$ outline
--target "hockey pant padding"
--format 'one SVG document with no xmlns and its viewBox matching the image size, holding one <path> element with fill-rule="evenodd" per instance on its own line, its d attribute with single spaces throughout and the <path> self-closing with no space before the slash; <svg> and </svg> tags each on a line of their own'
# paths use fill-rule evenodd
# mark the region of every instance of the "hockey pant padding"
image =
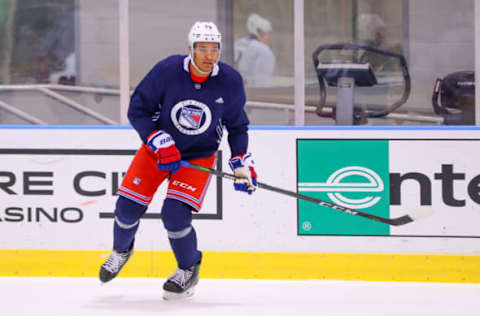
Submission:
<svg viewBox="0 0 480 316">
<path fill-rule="evenodd" d="M 192 215 L 190 206 L 178 200 L 167 198 L 164 202 L 161 213 L 161 217 L 167 232 L 171 247 L 174 253 L 179 268 L 184 269 L 189 268 L 200 261 L 202 257 L 202 253 L 197 248 L 197 242 L 196 233 L 192 225 Z"/>
<path fill-rule="evenodd" d="M 114 214 L 115 215 L 114 222 L 114 249 L 117 251 L 125 251 L 129 249 L 133 242 L 139 226 L 140 219 L 145 212 L 147 208 L 146 206 L 135 202 L 120 195 L 116 203 L 116 208 Z"/>
</svg>

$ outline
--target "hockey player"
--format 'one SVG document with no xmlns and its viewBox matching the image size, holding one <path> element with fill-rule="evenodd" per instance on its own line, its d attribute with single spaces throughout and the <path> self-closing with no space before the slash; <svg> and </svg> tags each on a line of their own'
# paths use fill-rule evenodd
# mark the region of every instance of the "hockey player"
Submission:
<svg viewBox="0 0 480 316">
<path fill-rule="evenodd" d="M 251 14 L 246 22 L 246 27 L 248 31 L 248 36 L 243 37 L 235 41 L 234 48 L 234 58 L 236 67 L 241 74 L 247 87 L 267 87 L 271 86 L 271 78 L 275 68 L 275 56 L 270 47 L 270 33 L 272 29 L 270 21 L 256 14 Z"/>
<path fill-rule="evenodd" d="M 169 179 L 168 189 L 161 211 L 161 217 L 179 268 L 163 283 L 164 299 L 174 299 L 193 295 L 193 287 L 198 283 L 202 252 L 198 250 L 196 232 L 192 225 L 192 212 L 200 211 L 211 175 L 204 172 L 181 166 L 183 160 L 210 168 L 215 166 L 217 152 L 225 126 L 228 132 L 228 141 L 231 153 L 229 164 L 237 178 L 234 182 L 234 189 L 252 194 L 257 184 L 251 153 L 247 153 L 249 121 L 244 110 L 246 99 L 241 76 L 231 67 L 219 61 L 221 49 L 221 34 L 213 22 L 195 22 L 188 35 L 188 56 L 171 56 L 157 63 L 136 88 L 131 98 L 128 114 L 129 120 L 143 141 L 130 166 L 119 189 L 115 210 L 113 251 L 100 270 L 100 280 L 105 283 L 115 278 L 133 253 L 135 235 L 142 217 L 159 185 Z"/>
</svg>

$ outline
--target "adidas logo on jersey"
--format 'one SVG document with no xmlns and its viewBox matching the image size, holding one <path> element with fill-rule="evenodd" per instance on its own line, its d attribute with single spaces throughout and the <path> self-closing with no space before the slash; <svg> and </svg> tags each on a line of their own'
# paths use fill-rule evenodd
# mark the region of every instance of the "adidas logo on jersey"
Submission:
<svg viewBox="0 0 480 316">
<path fill-rule="evenodd" d="M 220 97 L 216 99 L 215 102 L 216 103 L 223 104 L 224 102 L 223 98 L 221 97 Z"/>
</svg>

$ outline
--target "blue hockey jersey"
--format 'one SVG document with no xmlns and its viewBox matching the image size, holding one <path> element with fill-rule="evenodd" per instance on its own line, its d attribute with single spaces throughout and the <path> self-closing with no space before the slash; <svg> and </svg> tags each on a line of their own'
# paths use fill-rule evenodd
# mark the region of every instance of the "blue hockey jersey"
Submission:
<svg viewBox="0 0 480 316">
<path fill-rule="evenodd" d="M 175 55 L 158 62 L 153 68 L 142 80 L 136 88 L 131 98 L 128 114 L 129 120 L 144 142 L 153 131 L 164 130 L 172 136 L 184 160 L 207 157 L 217 151 L 223 134 L 223 125 L 228 130 L 228 141 L 232 156 L 246 153 L 248 145 L 248 127 L 249 121 L 244 110 L 246 100 L 243 81 L 238 72 L 228 65 L 221 62 L 217 63 L 208 79 L 202 83 L 195 83 L 191 78 L 189 71 L 190 56 Z"/>
</svg>

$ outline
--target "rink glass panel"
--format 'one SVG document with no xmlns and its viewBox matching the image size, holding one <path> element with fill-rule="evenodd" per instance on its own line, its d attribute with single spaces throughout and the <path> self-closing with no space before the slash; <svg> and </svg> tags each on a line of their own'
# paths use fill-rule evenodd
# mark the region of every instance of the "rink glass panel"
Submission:
<svg viewBox="0 0 480 316">
<path fill-rule="evenodd" d="M 475 62 L 474 31 L 474 0 L 434 0 L 416 1 L 358 0 L 324 1 L 304 0 L 305 90 L 307 110 L 305 116 L 305 125 L 334 125 L 334 120 L 320 117 L 312 110 L 318 103 L 318 80 L 315 75 L 311 55 L 315 48 L 322 44 L 344 42 L 367 43 L 406 55 L 412 81 L 412 90 L 408 101 L 395 113 L 438 117 L 432 109 L 431 99 L 435 80 L 455 71 L 474 69 Z M 20 1 L 3 1 L 0 5 L 0 46 L 3 52 L 0 61 L 0 88 L 12 90 L 7 85 L 59 84 L 81 88 L 80 94 L 85 94 L 87 101 L 75 99 L 77 103 L 120 123 L 119 86 L 119 1 L 113 0 L 90 1 L 86 0 L 48 0 L 44 1 L 24 0 Z M 203 1 L 181 0 L 174 3 L 144 0 L 129 1 L 130 89 L 134 88 L 141 79 L 156 62 L 172 54 L 187 54 L 187 32 L 194 21 L 215 21 L 223 34 L 222 60 L 235 66 L 233 58 L 234 41 L 247 34 L 246 21 L 250 13 L 257 13 L 270 21 L 272 26 L 270 46 L 277 59 L 270 87 L 247 87 L 247 112 L 253 125 L 291 125 L 295 124 L 293 107 L 294 101 L 294 1 L 210 0 Z M 56 107 L 58 101 L 49 97 L 40 97 L 39 102 L 30 102 L 30 109 L 22 108 L 21 99 L 8 100 L 11 107 L 34 113 L 33 107 Z M 386 85 L 366 93 L 377 99 L 375 103 L 383 104 L 397 95 L 396 86 Z M 48 121 L 47 124 L 92 124 L 107 124 L 91 118 L 85 119 L 85 113 L 76 110 L 68 120 Z M 1 107 L 0 124 L 33 124 Z M 368 122 L 373 125 L 406 124 L 440 124 L 434 120 L 429 122 L 388 119 L 372 119 Z M 382 74 L 385 83 L 395 81 L 387 74 Z M 96 88 L 114 89 L 108 93 L 95 91 Z M 32 89 L 22 89 L 19 93 L 32 94 Z M 331 91 L 331 99 L 335 102 L 335 91 Z M 360 107 L 365 102 L 359 98 Z M 95 97 L 93 104 L 88 101 Z M 61 106 L 68 107 L 63 101 Z"/>
</svg>

